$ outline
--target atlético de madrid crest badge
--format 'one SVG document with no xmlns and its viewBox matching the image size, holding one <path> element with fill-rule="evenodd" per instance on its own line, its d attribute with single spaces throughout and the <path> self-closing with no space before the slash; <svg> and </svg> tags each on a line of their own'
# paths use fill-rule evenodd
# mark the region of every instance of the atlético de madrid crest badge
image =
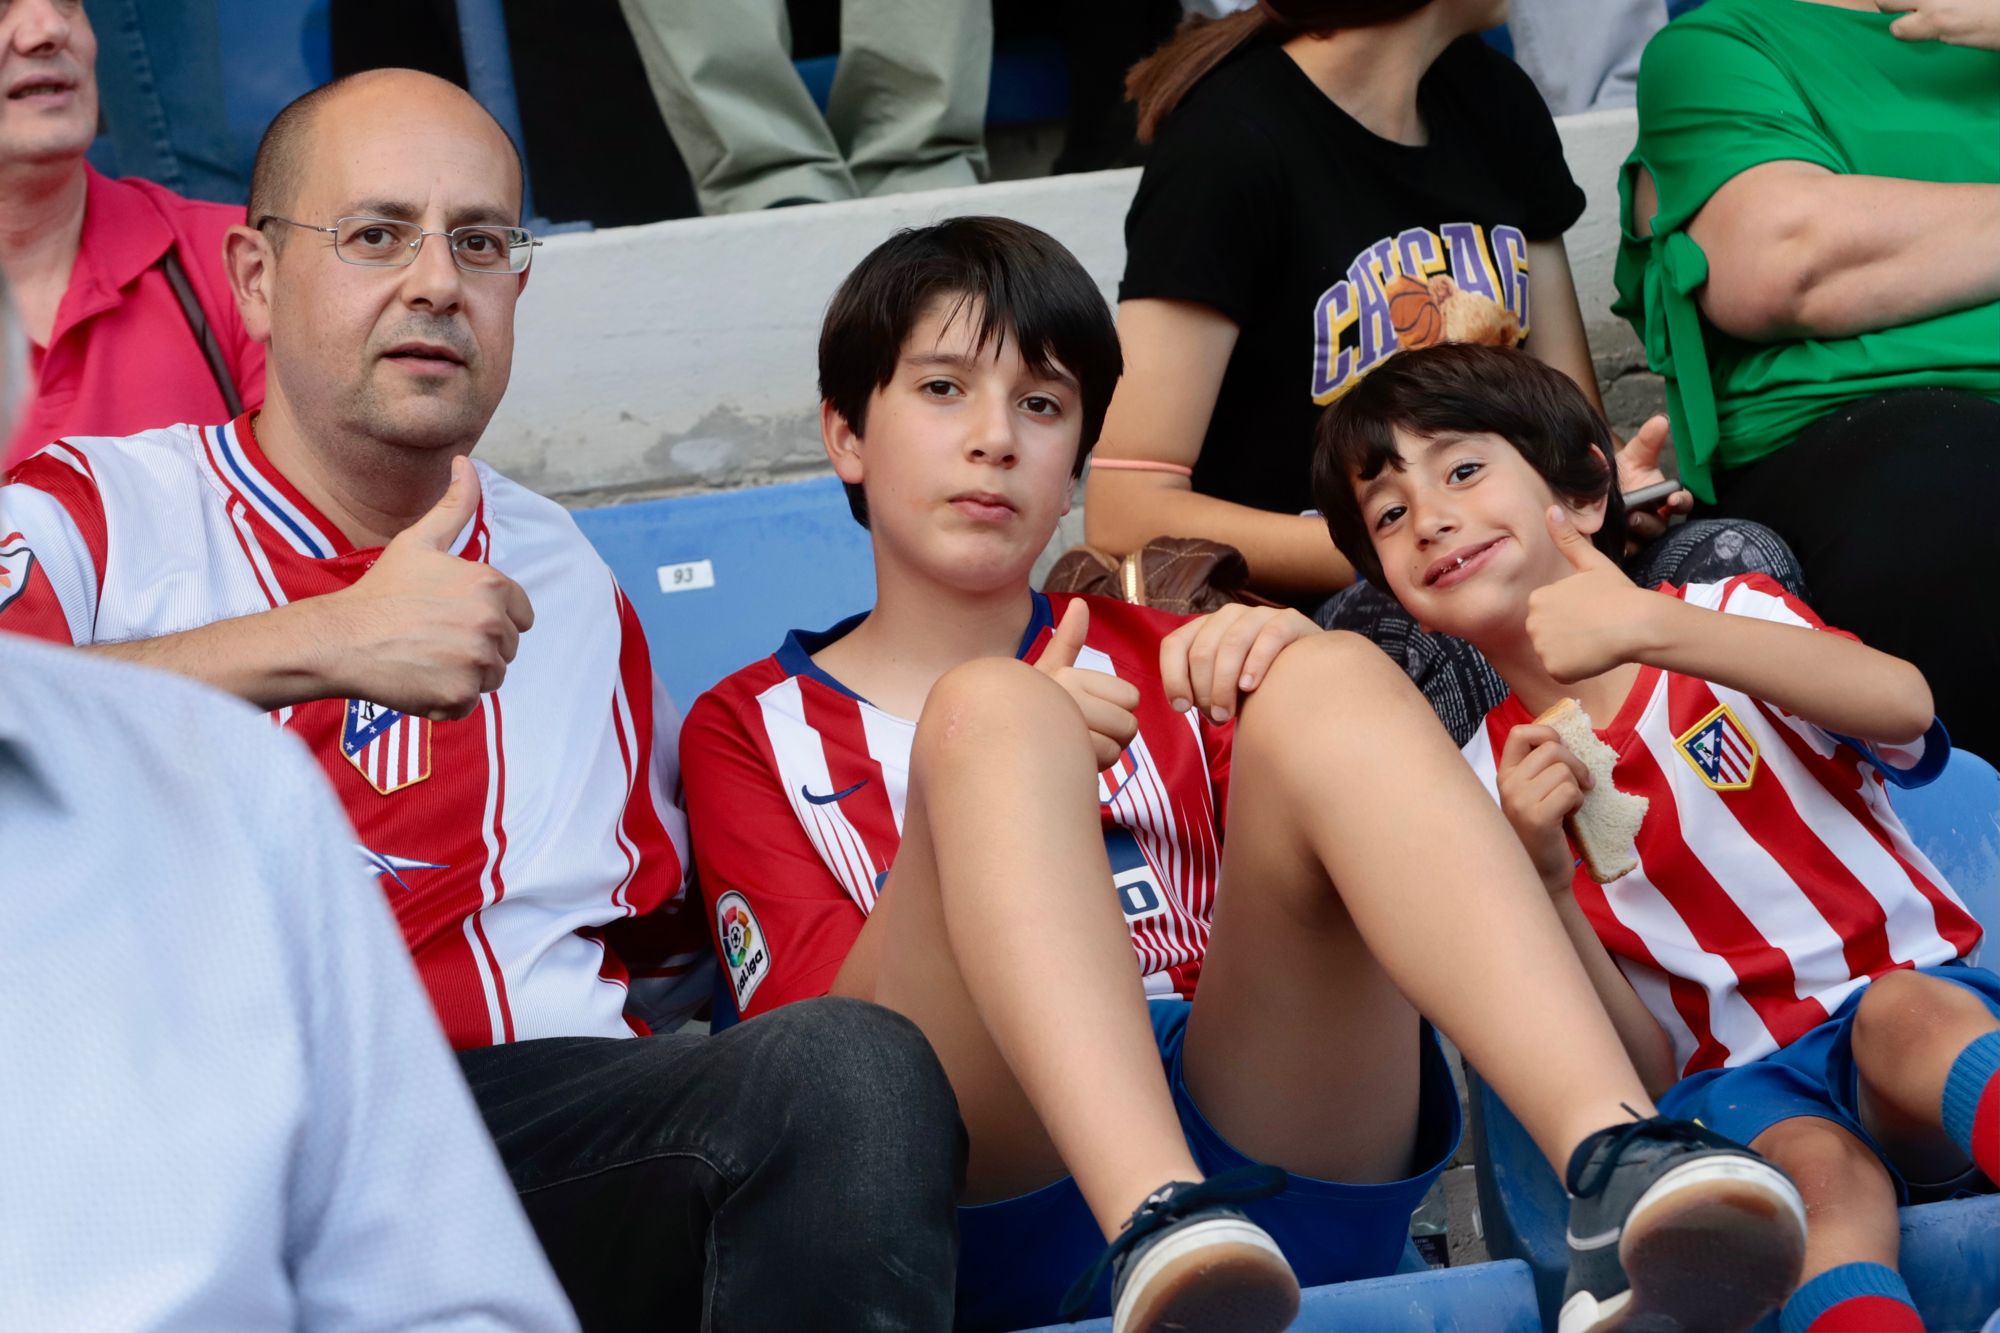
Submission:
<svg viewBox="0 0 2000 1333">
<path fill-rule="evenodd" d="M 431 722 L 364 700 L 349 699 L 346 704 L 340 742 L 341 751 L 376 791 L 386 796 L 431 777 Z"/>
<path fill-rule="evenodd" d="M 1677 747 L 1707 786 L 1718 791 L 1744 790 L 1751 785 L 1758 767 L 1759 751 L 1757 742 L 1727 705 L 1720 705 L 1677 739 Z"/>
</svg>

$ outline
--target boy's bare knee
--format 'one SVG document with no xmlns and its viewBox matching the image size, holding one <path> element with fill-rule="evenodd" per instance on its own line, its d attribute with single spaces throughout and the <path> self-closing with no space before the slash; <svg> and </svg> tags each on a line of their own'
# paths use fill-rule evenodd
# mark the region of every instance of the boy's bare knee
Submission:
<svg viewBox="0 0 2000 1333">
<path fill-rule="evenodd" d="M 1832 1121 L 1814 1117 L 1800 1117 L 1782 1121 L 1755 1137 L 1750 1146 L 1789 1174 L 1809 1206 L 1866 1198 L 1870 1185 L 1887 1183 L 1887 1174 L 1878 1158 L 1858 1137 Z"/>
<path fill-rule="evenodd" d="M 1971 994 L 1950 983 L 1904 968 L 1878 976 L 1864 991 L 1855 1013 L 1852 1041 L 1858 1059 L 1869 1064 L 1872 1058 L 1924 1049 L 1941 1031 L 1951 1030 L 1950 1018 L 1961 1011 L 1983 1008 Z"/>
<path fill-rule="evenodd" d="M 1286 646 L 1272 663 L 1264 679 L 1251 697 L 1253 701 L 1283 701 L 1288 705 L 1323 708 L 1334 698 L 1356 690 L 1366 693 L 1405 682 L 1404 677 L 1382 651 L 1360 635 L 1346 631 L 1331 631 L 1302 638 Z"/>
<path fill-rule="evenodd" d="M 1412 719 L 1429 722 L 1432 714 L 1400 668 L 1371 641 L 1348 631 L 1332 631 L 1296 641 L 1285 648 L 1273 662 L 1265 678 L 1244 704 L 1237 745 L 1256 744 L 1261 733 L 1286 750 L 1297 744 L 1301 727 L 1333 726 L 1337 731 L 1345 718 L 1361 716 L 1379 721 L 1407 709 Z"/>
<path fill-rule="evenodd" d="M 1003 742 L 1006 737 L 1032 738 L 1054 726 L 1082 726 L 1080 712 L 1059 684 L 1033 667 L 1014 659 L 981 657 L 947 671 L 931 688 L 919 720 L 915 746 L 918 751 L 951 750 L 969 742 L 985 746 Z"/>
</svg>

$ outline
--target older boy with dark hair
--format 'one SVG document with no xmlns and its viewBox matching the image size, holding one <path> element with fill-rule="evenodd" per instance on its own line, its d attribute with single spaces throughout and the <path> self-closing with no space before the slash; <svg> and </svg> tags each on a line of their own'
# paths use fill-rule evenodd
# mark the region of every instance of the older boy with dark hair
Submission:
<svg viewBox="0 0 2000 1333">
<path fill-rule="evenodd" d="M 1328 411 L 1319 429 L 1315 492 L 1342 552 L 1429 627 L 1467 638 L 1494 663 L 1513 690 L 1464 750 L 1532 858 L 1637 1067 L 1662 1094 L 1660 1107 L 1752 1145 L 1798 1179 L 1812 1217 L 1803 1284 L 1780 1315 L 1784 1331 L 1922 1329 L 1896 1264 L 1899 1202 L 1917 1182 L 1946 1183 L 1973 1172 L 2000 1177 L 2000 977 L 1965 962 L 1981 931 L 1889 807 L 1883 782 L 1919 786 L 1937 774 L 1950 748 L 1918 670 L 1827 627 L 1802 603 L 1759 575 L 1653 591 L 1634 586 L 1600 545 L 1618 523 L 1605 423 L 1568 381 L 1521 354 L 1454 346 L 1402 355 Z M 1617 755 L 1609 780 L 1648 801 L 1631 870 L 1600 885 L 1573 858 L 1564 831 L 1597 777 L 1537 716 L 1566 699 L 1578 700 Z"/>
<path fill-rule="evenodd" d="M 1115 1329 L 1277 1330 L 1291 1321 L 1297 1286 L 1389 1272 L 1403 1249 L 1410 1210 L 1453 1148 L 1457 1107 L 1423 1013 L 1487 1070 L 1551 1159 L 1591 1168 L 1574 1211 L 1579 1327 L 1611 1329 L 1664 1313 L 1706 1329 L 1745 1328 L 1793 1282 L 1804 1229 L 1795 1191 L 1768 1163 L 1649 1115 L 1652 1107 L 1525 860 L 1416 691 L 1384 656 L 1353 635 L 1319 633 L 1296 611 L 1240 606 L 1191 622 L 1104 598 L 1040 596 L 1028 584 L 1101 422 L 1121 362 L 1108 309 L 1077 261 L 1046 235 L 1004 219 L 962 218 L 892 237 L 862 262 L 833 300 L 821 340 L 822 431 L 837 475 L 863 492 L 878 574 L 875 606 L 821 634 L 798 633 L 695 704 L 681 743 L 699 876 L 739 1007 L 750 1017 L 826 992 L 874 999 L 914 1019 L 939 1052 L 969 1128 L 958 1327 L 1007 1329 L 1053 1316 L 1059 1282 L 1102 1251 L 1067 1303 L 1113 1310 Z"/>
</svg>

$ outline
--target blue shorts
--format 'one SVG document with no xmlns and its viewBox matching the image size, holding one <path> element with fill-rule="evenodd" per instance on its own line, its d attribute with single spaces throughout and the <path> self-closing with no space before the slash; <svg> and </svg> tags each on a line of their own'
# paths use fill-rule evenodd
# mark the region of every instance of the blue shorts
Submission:
<svg viewBox="0 0 2000 1333">
<path fill-rule="evenodd" d="M 1304 1287 L 1394 1273 L 1406 1247 L 1411 1214 L 1458 1147 L 1461 1130 L 1460 1106 L 1436 1033 L 1426 1023 L 1422 1029 L 1419 1122 L 1414 1159 L 1420 1168 L 1405 1180 L 1374 1184 L 1347 1184 L 1292 1175 L 1281 1195 L 1244 1206 L 1244 1211 L 1279 1243 Z M 1105 1241 L 1074 1182 L 1067 1178 L 1028 1194 L 959 1210 L 961 1237 L 956 1328 L 962 1333 L 1020 1329 L 1055 1322 L 1062 1296 L 1103 1248 Z M 1197 1164 L 1210 1176 L 1251 1161 L 1222 1138 L 1193 1103 L 1183 1078 L 1183 1040 L 1190 1004 L 1182 1000 L 1154 1000 L 1149 1005 L 1158 1047 L 1186 1140 Z M 1108 1276 L 1094 1296 L 1090 1317 L 1109 1313 Z"/>
<path fill-rule="evenodd" d="M 1829 1019 L 1778 1051 L 1747 1065 L 1702 1071 L 1676 1083 L 1659 1102 L 1660 1112 L 1671 1117 L 1699 1120 L 1704 1126 L 1746 1145 L 1775 1124 L 1792 1118 L 1815 1117 L 1833 1121 L 1869 1146 L 1883 1162 L 1897 1188 L 1900 1202 L 1908 1203 L 1910 1185 L 1860 1123 L 1858 1076 L 1852 1053 L 1851 1032 L 1864 987 L 1854 991 Z M 2000 975 L 1957 962 L 1916 970 L 1972 990 L 2000 1018 Z"/>
</svg>

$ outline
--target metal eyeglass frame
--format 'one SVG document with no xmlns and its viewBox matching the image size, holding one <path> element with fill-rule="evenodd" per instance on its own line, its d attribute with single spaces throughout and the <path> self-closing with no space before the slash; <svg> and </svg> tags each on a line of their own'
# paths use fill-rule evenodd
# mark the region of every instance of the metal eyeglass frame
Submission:
<svg viewBox="0 0 2000 1333">
<path fill-rule="evenodd" d="M 334 225 L 324 226 L 302 222 L 275 214 L 265 214 L 253 224 L 253 229 L 261 231 L 265 223 L 275 221 L 303 229 L 326 233 L 333 237 L 336 256 L 344 263 L 361 267 L 406 267 L 415 263 L 425 239 L 432 236 L 444 236 L 454 265 L 463 272 L 487 275 L 518 275 L 527 271 L 532 261 L 532 249 L 543 245 L 527 228 L 502 224 L 471 224 L 443 231 L 424 230 L 413 221 L 368 215 L 347 215 L 336 219 Z M 351 222 L 376 224 L 402 231 L 411 227 L 418 227 L 415 237 L 403 246 L 406 257 L 379 261 L 350 258 L 339 244 L 342 225 Z M 509 253 L 516 249 L 527 249 L 528 257 L 518 269 L 510 267 L 493 268 L 471 267 L 460 259 L 456 239 L 463 233 L 494 231 L 516 233 L 526 239 L 521 246 L 508 245 Z"/>
</svg>

